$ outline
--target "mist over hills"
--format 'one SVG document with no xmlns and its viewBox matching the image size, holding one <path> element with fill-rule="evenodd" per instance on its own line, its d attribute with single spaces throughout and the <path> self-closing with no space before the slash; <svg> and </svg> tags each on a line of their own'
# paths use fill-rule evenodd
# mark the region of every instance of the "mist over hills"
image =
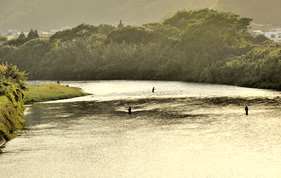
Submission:
<svg viewBox="0 0 281 178">
<path fill-rule="evenodd" d="M 214 7 L 215 9 L 225 11 L 229 11 L 233 12 L 242 16 L 249 17 L 254 19 L 254 23 L 261 24 L 266 24 L 276 26 L 281 26 L 281 19 L 280 21 L 281 13 L 281 1 L 279 0 L 218 0 L 218 1 Z"/>
<path fill-rule="evenodd" d="M 141 25 L 150 22 L 158 22 L 169 13 L 184 9 L 197 8 L 202 8 L 211 7 L 217 0 L 140 0 L 142 1 L 136 0 L 0 0 L 0 32 L 5 32 L 10 29 L 25 30 L 30 30 L 31 28 L 35 28 L 39 30 L 44 30 L 55 29 L 66 26 L 74 27 L 75 26 L 82 23 L 86 23 L 95 25 L 104 24 L 112 24 L 116 25 L 121 18 L 125 24 L 136 25 Z"/>
<path fill-rule="evenodd" d="M 140 25 L 151 22 L 159 22 L 174 12 L 184 9 L 203 8 L 210 7 L 222 11 L 230 11 L 245 17 L 249 17 L 254 19 L 254 23 L 259 24 L 270 24 L 274 26 L 281 26 L 281 20 L 278 19 L 281 17 L 281 1 L 279 0 L 223 0 L 140 0 L 142 1 L 136 0 L 0 0 L 0 32 L 3 33 L 13 29 L 18 30 L 29 31 L 31 28 L 41 30 L 59 29 L 61 27 L 68 26 L 73 27 L 79 24 L 84 23 L 95 25 L 104 24 L 110 24 L 117 25 L 117 24 L 121 18 L 126 25 Z"/>
</svg>

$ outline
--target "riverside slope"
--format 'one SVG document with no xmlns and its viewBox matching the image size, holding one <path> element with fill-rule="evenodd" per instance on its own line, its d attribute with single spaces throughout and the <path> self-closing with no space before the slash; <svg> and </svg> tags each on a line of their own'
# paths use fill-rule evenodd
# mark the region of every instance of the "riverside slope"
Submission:
<svg viewBox="0 0 281 178">
<path fill-rule="evenodd" d="M 17 131 L 21 129 L 25 124 L 23 112 L 25 110 L 18 110 L 18 105 L 14 104 L 5 96 L 0 96 L 0 147 L 4 145 L 5 143 L 13 138 L 17 136 Z M 74 88 L 61 85 L 51 84 L 44 84 L 39 87 L 33 86 L 28 87 L 29 90 L 25 93 L 24 103 L 30 103 L 46 101 L 54 100 L 59 99 L 65 99 L 87 95 L 79 88 Z"/>
</svg>

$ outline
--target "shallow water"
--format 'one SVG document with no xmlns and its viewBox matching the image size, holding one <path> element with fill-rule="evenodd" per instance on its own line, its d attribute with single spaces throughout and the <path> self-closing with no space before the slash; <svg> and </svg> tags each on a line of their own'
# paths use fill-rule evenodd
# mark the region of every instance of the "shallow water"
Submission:
<svg viewBox="0 0 281 178">
<path fill-rule="evenodd" d="M 281 177 L 281 134 L 280 105 L 281 101 L 279 92 L 218 85 L 196 84 L 191 83 L 175 82 L 97 81 L 99 82 L 67 82 L 62 84 L 82 87 L 85 91 L 94 95 L 67 100 L 35 104 L 26 109 L 26 128 L 20 132 L 20 136 L 7 143 L 0 156 L 0 177 Z M 127 111 L 128 105 L 132 106 L 133 115 L 128 115 Z M 245 115 L 244 105 L 249 106 L 249 116 Z M 156 87 L 156 93 L 151 92 L 152 87 Z"/>
</svg>

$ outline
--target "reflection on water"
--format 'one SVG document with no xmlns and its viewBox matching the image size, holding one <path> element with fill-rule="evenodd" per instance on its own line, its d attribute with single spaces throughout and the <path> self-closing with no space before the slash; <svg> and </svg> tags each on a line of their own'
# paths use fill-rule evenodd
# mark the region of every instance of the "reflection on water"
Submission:
<svg viewBox="0 0 281 178">
<path fill-rule="evenodd" d="M 84 91 L 94 95 L 65 100 L 61 100 L 61 102 L 86 101 L 98 100 L 99 101 L 127 99 L 146 98 L 156 98 L 197 97 L 238 97 L 271 97 L 269 98 L 280 96 L 280 92 L 273 91 L 267 90 L 255 89 L 239 87 L 223 85 L 202 84 L 196 83 L 174 82 L 148 81 L 95 81 L 89 82 L 60 82 L 63 84 L 75 87 L 81 87 Z M 152 93 L 153 86 L 156 89 L 154 93 Z"/>
<path fill-rule="evenodd" d="M 27 125 L 17 138 L 8 143 L 0 156 L 0 169 L 1 177 L 277 177 L 281 175 L 281 151 L 280 147 L 281 137 L 280 106 L 281 100 L 278 92 L 234 87 L 231 93 L 231 86 L 226 86 L 191 84 L 176 82 L 118 82 L 73 83 L 72 85 L 81 85 L 85 91 L 93 91 L 94 97 L 79 98 L 80 102 L 56 103 L 43 103 L 30 106 L 26 113 L 26 119 Z M 174 95 L 164 86 L 176 88 L 183 93 Z M 151 94 L 151 86 L 156 87 L 156 94 L 161 88 L 164 96 Z M 136 98 L 128 87 L 130 85 L 137 86 Z M 244 106 L 249 105 L 249 116 L 245 116 Z M 132 106 L 132 115 L 127 114 L 128 105 Z M 216 93 L 209 98 L 205 92 Z M 218 89 L 225 87 L 230 91 L 225 91 Z M 148 88 L 146 94 L 143 88 Z M 197 95 L 193 93 L 200 93 L 203 95 Z M 119 97 L 114 97 L 114 92 Z"/>
</svg>

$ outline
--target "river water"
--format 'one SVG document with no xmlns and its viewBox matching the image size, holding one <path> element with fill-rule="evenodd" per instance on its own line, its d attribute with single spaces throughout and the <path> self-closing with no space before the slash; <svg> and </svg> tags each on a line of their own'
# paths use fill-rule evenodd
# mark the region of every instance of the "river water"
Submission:
<svg viewBox="0 0 281 178">
<path fill-rule="evenodd" d="M 94 81 L 90 82 L 62 82 L 71 86 L 80 87 L 86 92 L 93 94 L 88 96 L 71 99 L 36 104 L 29 106 L 25 113 L 26 117 L 26 128 L 20 132 L 18 137 L 7 143 L 0 154 L 0 177 L 6 178 L 13 177 L 19 178 L 48 177 L 149 177 L 261 177 L 281 177 L 281 121 L 280 92 L 221 85 L 216 85 L 176 82 L 148 81 Z M 249 116 L 245 115 L 245 105 L 249 106 Z M 132 116 L 127 113 L 128 105 L 132 107 Z M 156 88 L 155 93 L 151 92 L 152 86 Z"/>
</svg>

